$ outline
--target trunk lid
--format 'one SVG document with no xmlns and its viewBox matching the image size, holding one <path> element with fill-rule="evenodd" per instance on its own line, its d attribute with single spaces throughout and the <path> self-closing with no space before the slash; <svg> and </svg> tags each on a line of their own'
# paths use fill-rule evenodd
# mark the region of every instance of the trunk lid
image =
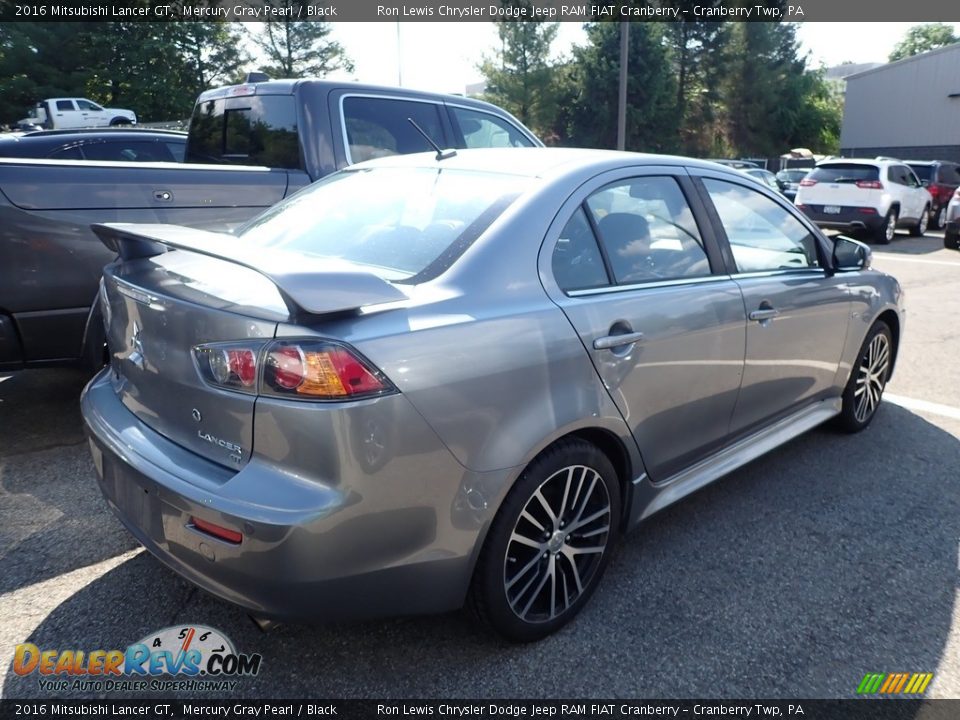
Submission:
<svg viewBox="0 0 960 720">
<path fill-rule="evenodd" d="M 105 270 L 102 297 L 115 391 L 125 406 L 144 423 L 172 441 L 212 461 L 235 469 L 248 461 L 252 447 L 255 394 L 226 391 L 206 384 L 199 374 L 193 356 L 193 347 L 207 343 L 249 340 L 259 344 L 273 337 L 278 321 L 287 317 L 281 309 L 272 315 L 268 308 L 280 301 L 270 283 L 252 271 L 209 258 L 179 252 L 110 266 Z M 228 283 L 243 289 L 243 296 L 229 291 Z M 237 310 L 248 310 L 259 315 L 241 314 Z"/>
<path fill-rule="evenodd" d="M 874 207 L 879 203 L 884 191 L 881 187 L 863 187 L 862 183 L 879 184 L 879 169 L 872 165 L 849 163 L 834 163 L 817 166 L 803 182 L 816 181 L 814 185 L 799 185 L 796 203 L 815 207 L 822 212 L 822 207 Z"/>
</svg>

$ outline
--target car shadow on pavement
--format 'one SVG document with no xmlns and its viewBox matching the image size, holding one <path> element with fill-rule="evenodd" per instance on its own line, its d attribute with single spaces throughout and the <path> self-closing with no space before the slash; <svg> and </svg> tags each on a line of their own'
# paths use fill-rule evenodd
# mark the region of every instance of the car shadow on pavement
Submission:
<svg viewBox="0 0 960 720">
<path fill-rule="evenodd" d="M 543 642 L 513 646 L 487 636 L 461 613 L 427 618 L 405 618 L 321 626 L 285 626 L 264 634 L 241 611 L 194 589 L 143 552 L 119 564 L 50 609 L 19 638 L 45 648 L 120 649 L 154 631 L 172 625 L 205 624 L 223 631 L 241 652 L 263 654 L 262 671 L 242 680 L 230 697 L 418 698 L 781 697 L 851 697 L 866 672 L 937 672 L 950 637 L 957 582 L 960 497 L 954 470 L 960 466 L 960 440 L 906 409 L 886 403 L 869 430 L 853 437 L 816 429 L 661 513 L 624 539 L 594 599 L 571 625 Z M 4 697 L 44 697 L 35 676 L 20 677 L 7 670 Z M 110 532 L 98 524 L 87 531 L 95 535 Z"/>
<path fill-rule="evenodd" d="M 944 246 L 943 231 L 930 231 L 922 237 L 913 237 L 899 230 L 891 244 L 885 245 L 870 243 L 874 252 L 891 253 L 907 255 L 928 255 L 943 250 Z"/>
</svg>

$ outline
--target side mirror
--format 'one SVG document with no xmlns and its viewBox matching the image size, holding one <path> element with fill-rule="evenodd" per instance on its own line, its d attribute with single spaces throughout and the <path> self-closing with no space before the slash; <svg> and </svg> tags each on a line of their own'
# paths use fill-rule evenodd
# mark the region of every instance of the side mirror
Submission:
<svg viewBox="0 0 960 720">
<path fill-rule="evenodd" d="M 872 250 L 864 243 L 842 235 L 834 237 L 834 247 L 832 256 L 834 272 L 850 272 L 868 269 L 872 263 Z"/>
</svg>

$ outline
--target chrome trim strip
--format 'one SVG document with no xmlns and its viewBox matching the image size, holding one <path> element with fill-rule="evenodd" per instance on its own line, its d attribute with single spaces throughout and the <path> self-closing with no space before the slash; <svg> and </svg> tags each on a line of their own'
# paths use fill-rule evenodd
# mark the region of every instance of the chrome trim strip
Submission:
<svg viewBox="0 0 960 720">
<path fill-rule="evenodd" d="M 636 283 L 628 285 L 618 285 L 569 291 L 565 293 L 570 297 L 590 296 L 607 293 L 615 293 L 641 289 L 667 287 L 718 282 L 732 279 L 730 275 L 712 275 L 693 278 L 681 278 L 669 280 L 662 280 L 643 283 Z"/>
<path fill-rule="evenodd" d="M 344 101 L 348 98 L 366 98 L 392 100 L 430 104 L 437 106 L 444 106 L 443 100 L 438 100 L 415 98 L 405 96 L 370 93 L 345 93 L 339 97 L 340 126 L 341 125 L 344 147 L 344 151 L 348 165 L 354 164 L 350 151 L 350 147 L 347 132 L 344 110 Z"/>
<path fill-rule="evenodd" d="M 825 268 L 819 267 L 809 267 L 807 268 L 783 269 L 764 271 L 758 271 L 732 274 L 730 278 L 735 280 L 738 279 L 746 279 L 758 277 L 774 277 L 788 275 L 808 275 L 825 276 L 826 272 Z"/>
<path fill-rule="evenodd" d="M 820 401 L 804 408 L 790 416 L 722 450 L 692 466 L 661 482 L 652 484 L 654 488 L 660 491 L 642 511 L 641 520 L 670 505 L 708 484 L 830 419 L 841 412 L 842 399 L 838 397 Z"/>
</svg>

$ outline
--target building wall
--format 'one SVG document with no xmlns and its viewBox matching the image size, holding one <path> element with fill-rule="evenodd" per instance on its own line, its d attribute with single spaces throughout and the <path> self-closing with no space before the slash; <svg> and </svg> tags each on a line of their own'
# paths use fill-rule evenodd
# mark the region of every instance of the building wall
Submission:
<svg viewBox="0 0 960 720">
<path fill-rule="evenodd" d="M 870 157 L 878 154 L 919 159 L 956 159 L 960 149 L 960 45 L 955 45 L 894 63 L 847 78 L 844 116 L 841 133 L 841 147 L 843 155 Z"/>
</svg>

